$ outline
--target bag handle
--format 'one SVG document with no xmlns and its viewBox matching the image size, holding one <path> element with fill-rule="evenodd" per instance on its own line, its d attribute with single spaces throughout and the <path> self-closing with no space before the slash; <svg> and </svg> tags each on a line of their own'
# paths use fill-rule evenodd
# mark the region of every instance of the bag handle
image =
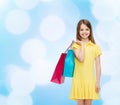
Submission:
<svg viewBox="0 0 120 105">
<path fill-rule="evenodd" d="M 74 42 L 74 40 L 72 40 L 72 41 L 65 51 L 65 54 L 67 52 L 70 47 L 71 47 Z"/>
</svg>

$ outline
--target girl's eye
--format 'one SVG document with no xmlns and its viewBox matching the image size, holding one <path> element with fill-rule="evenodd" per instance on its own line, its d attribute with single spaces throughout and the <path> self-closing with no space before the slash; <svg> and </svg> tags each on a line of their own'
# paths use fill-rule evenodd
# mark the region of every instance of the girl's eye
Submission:
<svg viewBox="0 0 120 105">
<path fill-rule="evenodd" d="M 90 30 L 88 29 L 87 27 L 86 31 Z"/>
<path fill-rule="evenodd" d="M 83 29 L 80 29 L 80 31 L 83 31 Z"/>
</svg>

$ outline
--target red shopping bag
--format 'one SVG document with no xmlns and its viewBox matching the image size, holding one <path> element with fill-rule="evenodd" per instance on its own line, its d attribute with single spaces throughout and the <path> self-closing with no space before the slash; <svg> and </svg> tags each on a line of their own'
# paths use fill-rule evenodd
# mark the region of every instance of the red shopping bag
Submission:
<svg viewBox="0 0 120 105">
<path fill-rule="evenodd" d="M 66 53 L 62 53 L 56 66 L 54 72 L 52 76 L 51 81 L 52 82 L 59 84 L 65 83 L 64 82 L 65 76 L 64 78 L 62 74 L 63 74 L 64 67 L 64 63 L 66 55 Z"/>
<path fill-rule="evenodd" d="M 72 41 L 72 42 L 68 47 L 64 53 L 61 53 L 61 55 L 57 64 L 55 68 L 54 72 L 52 76 L 51 81 L 52 82 L 59 84 L 60 84 L 64 83 L 65 77 L 63 75 L 64 68 L 64 64 L 66 56 L 66 53 L 68 50 L 72 45 L 74 41 Z"/>
</svg>

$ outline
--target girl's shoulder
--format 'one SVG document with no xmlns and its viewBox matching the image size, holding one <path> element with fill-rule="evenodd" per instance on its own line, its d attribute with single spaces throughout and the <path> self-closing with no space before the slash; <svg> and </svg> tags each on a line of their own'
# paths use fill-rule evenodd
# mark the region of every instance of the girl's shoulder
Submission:
<svg viewBox="0 0 120 105">
<path fill-rule="evenodd" d="M 95 55 L 95 57 L 102 54 L 102 51 L 99 44 L 92 43 L 93 47 L 94 50 L 92 50 L 96 53 L 94 53 Z"/>
<path fill-rule="evenodd" d="M 94 43 L 90 41 L 90 44 L 95 47 L 98 48 L 100 48 L 99 44 L 95 43 Z"/>
<path fill-rule="evenodd" d="M 100 45 L 99 44 L 95 44 L 95 48 L 99 48 L 100 50 Z"/>
<path fill-rule="evenodd" d="M 92 45 L 95 50 L 101 50 L 101 49 L 100 45 L 96 43 L 90 42 L 91 44 L 89 45 Z"/>
</svg>

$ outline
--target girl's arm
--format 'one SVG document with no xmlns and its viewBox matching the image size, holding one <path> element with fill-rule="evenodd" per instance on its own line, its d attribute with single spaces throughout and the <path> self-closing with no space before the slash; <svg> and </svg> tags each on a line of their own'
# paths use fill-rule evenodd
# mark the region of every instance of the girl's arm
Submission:
<svg viewBox="0 0 120 105">
<path fill-rule="evenodd" d="M 101 69 L 100 56 L 97 56 L 95 60 L 96 70 L 96 92 L 99 92 L 100 90 L 100 83 L 101 73 Z"/>
<path fill-rule="evenodd" d="M 81 62 L 85 61 L 84 60 L 85 55 L 84 52 L 84 43 L 81 41 L 77 41 L 77 43 L 81 45 L 81 46 L 80 50 L 79 50 L 75 48 L 74 49 L 74 53 L 77 59 Z"/>
</svg>

